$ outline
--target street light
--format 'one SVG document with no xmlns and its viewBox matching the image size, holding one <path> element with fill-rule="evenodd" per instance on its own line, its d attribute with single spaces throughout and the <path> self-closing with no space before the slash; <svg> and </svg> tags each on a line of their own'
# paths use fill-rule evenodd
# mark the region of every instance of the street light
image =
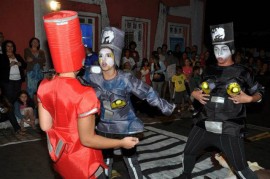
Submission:
<svg viewBox="0 0 270 179">
<path fill-rule="evenodd" d="M 56 11 L 60 10 L 61 4 L 59 2 L 52 0 L 50 3 L 50 8 L 52 11 Z"/>
</svg>

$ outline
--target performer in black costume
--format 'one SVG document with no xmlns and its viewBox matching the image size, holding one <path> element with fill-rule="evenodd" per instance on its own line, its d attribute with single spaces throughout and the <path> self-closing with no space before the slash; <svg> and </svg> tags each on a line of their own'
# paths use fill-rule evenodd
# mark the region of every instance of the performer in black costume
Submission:
<svg viewBox="0 0 270 179">
<path fill-rule="evenodd" d="M 207 147 L 212 146 L 219 148 L 225 155 L 229 163 L 232 167 L 236 175 L 240 178 L 254 179 L 258 177 L 249 168 L 246 159 L 242 132 L 244 127 L 244 123 L 246 116 L 246 110 L 245 103 L 260 102 L 264 93 L 264 89 L 251 75 L 246 67 L 234 63 L 232 56 L 234 50 L 233 23 L 228 23 L 212 26 L 211 27 L 212 42 L 214 49 L 214 53 L 217 60 L 217 65 L 207 67 L 202 77 L 201 86 L 194 90 L 191 95 L 202 104 L 202 108 L 195 118 L 194 121 L 194 126 L 190 132 L 183 156 L 183 172 L 179 178 L 191 179 L 191 174 L 195 164 L 197 155 L 204 149 Z"/>
</svg>

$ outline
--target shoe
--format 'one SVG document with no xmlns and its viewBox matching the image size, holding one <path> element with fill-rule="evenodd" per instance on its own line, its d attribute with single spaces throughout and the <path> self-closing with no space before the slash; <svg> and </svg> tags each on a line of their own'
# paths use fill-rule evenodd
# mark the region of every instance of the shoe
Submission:
<svg viewBox="0 0 270 179">
<path fill-rule="evenodd" d="M 24 127 L 21 127 L 21 131 L 24 132 L 28 130 Z"/>
<path fill-rule="evenodd" d="M 26 133 L 20 129 L 16 131 L 15 134 L 20 135 L 25 135 Z"/>
</svg>

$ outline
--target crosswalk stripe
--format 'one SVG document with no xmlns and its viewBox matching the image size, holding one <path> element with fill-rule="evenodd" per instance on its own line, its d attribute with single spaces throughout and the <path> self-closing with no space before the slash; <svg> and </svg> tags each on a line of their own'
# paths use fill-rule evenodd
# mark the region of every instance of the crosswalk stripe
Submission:
<svg viewBox="0 0 270 179">
<path fill-rule="evenodd" d="M 182 158 L 183 152 L 187 139 L 187 137 L 170 132 L 155 128 L 150 126 L 146 126 L 145 129 L 144 136 L 145 138 L 141 140 L 137 148 L 138 153 L 139 155 L 138 159 L 145 179 L 171 179 L 179 176 L 182 171 Z M 216 169 L 213 165 L 209 155 L 204 155 L 206 156 L 201 157 L 196 164 L 192 174 L 194 178 L 201 179 L 205 176 L 212 178 L 225 178 L 229 170 L 224 168 L 220 169 Z"/>
</svg>

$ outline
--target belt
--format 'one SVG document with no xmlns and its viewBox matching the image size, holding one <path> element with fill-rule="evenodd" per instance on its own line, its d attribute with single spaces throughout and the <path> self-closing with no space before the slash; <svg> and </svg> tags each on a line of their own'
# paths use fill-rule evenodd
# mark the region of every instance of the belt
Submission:
<svg viewBox="0 0 270 179">
<path fill-rule="evenodd" d="M 196 126 L 197 126 L 204 129 L 209 132 L 218 134 L 222 134 L 223 122 L 206 121 L 205 121 L 201 121 L 197 123 Z"/>
<path fill-rule="evenodd" d="M 235 136 L 243 136 L 244 132 L 244 126 L 242 125 L 230 123 L 224 122 L 206 121 L 199 121 L 201 122 L 197 122 L 195 125 L 203 129 L 204 129 L 209 132 L 217 134 L 225 134 Z"/>
</svg>

